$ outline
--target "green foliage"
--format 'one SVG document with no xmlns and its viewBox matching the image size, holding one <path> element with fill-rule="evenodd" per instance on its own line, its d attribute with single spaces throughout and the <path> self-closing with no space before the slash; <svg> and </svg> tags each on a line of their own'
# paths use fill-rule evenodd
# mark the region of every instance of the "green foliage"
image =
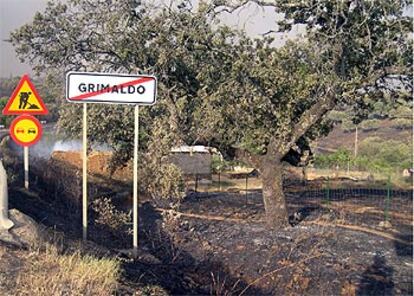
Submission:
<svg viewBox="0 0 414 296">
<path fill-rule="evenodd" d="M 346 132 L 354 132 L 356 127 L 356 126 L 353 122 L 349 120 L 345 120 L 341 125 L 342 129 Z"/>
<path fill-rule="evenodd" d="M 0 78 L 0 97 L 5 97 L 9 98 L 11 95 L 13 91 L 17 86 L 20 78 L 18 77 L 11 77 L 7 78 Z"/>
<path fill-rule="evenodd" d="M 333 110 L 329 112 L 327 116 L 328 116 L 329 119 L 335 123 L 342 123 L 348 120 L 349 120 L 350 114 L 345 111 L 341 111 Z"/>
<path fill-rule="evenodd" d="M 164 199 L 172 201 L 174 203 L 178 202 L 185 196 L 184 183 L 182 177 L 181 170 L 176 166 L 172 164 L 168 163 L 162 163 L 156 170 L 151 165 L 154 163 L 145 162 L 146 166 L 145 169 L 153 172 L 144 177 L 143 181 L 146 186 L 146 191 L 151 194 L 152 197 L 156 199 Z"/>
<path fill-rule="evenodd" d="M 192 143 L 198 140 L 198 125 L 194 120 L 197 112 L 199 90 L 225 78 L 224 60 L 229 59 L 233 61 L 237 55 L 232 54 L 231 40 L 237 35 L 226 27 L 214 28 L 203 10 L 192 12 L 186 9 L 157 9 L 138 6 L 130 2 L 114 3 L 106 1 L 97 6 L 89 1 L 73 1 L 63 4 L 51 1 L 43 13 L 37 13 L 33 22 L 22 27 L 11 36 L 18 53 L 23 59 L 32 60 L 36 71 L 49 73 L 58 97 L 63 97 L 62 85 L 58 85 L 56 81 L 62 78 L 62 72 L 72 70 L 83 70 L 154 74 L 158 79 L 158 103 L 152 107 L 140 108 L 140 150 L 147 151 L 155 118 L 163 117 L 161 128 L 168 130 L 174 137 L 173 146 L 184 142 Z M 90 105 L 88 112 L 89 127 L 88 136 L 91 142 L 108 143 L 115 152 L 117 165 L 124 163 L 132 157 L 133 124 L 134 116 L 131 106 L 108 106 Z M 81 130 L 81 106 L 66 103 L 61 106 L 59 128 L 69 137 L 79 137 Z M 208 68 L 215 75 L 207 76 L 203 75 L 202 70 Z M 42 50 L 43 44 L 48 44 L 48 51 Z M 131 14 L 132 10 L 140 11 L 139 14 Z M 223 72 L 215 71 L 221 67 Z"/>
<path fill-rule="evenodd" d="M 335 153 L 316 155 L 315 158 L 315 166 L 318 168 L 326 168 L 333 169 L 337 166 L 341 169 L 347 169 L 348 161 L 349 159 L 350 167 L 352 168 L 365 171 L 388 174 L 393 173 L 401 173 L 402 170 L 407 168 L 412 167 L 413 158 L 412 153 L 412 143 L 389 140 L 385 140 L 377 137 L 370 137 L 365 139 L 360 143 L 358 156 L 354 158 L 350 151 L 341 148 Z"/>
<path fill-rule="evenodd" d="M 211 168 L 213 173 L 216 173 L 225 171 L 232 170 L 233 167 L 238 166 L 248 166 L 250 165 L 237 160 L 228 160 L 221 158 L 223 157 L 216 154 L 213 154 L 212 159 Z"/>
<path fill-rule="evenodd" d="M 397 129 L 412 129 L 413 125 L 413 121 L 410 119 L 403 118 L 400 118 L 392 120 L 392 127 L 396 128 Z"/>
<path fill-rule="evenodd" d="M 162 122 L 162 118 L 158 118 L 154 123 L 154 125 L 150 135 L 147 148 L 149 152 L 144 154 L 140 158 L 141 169 L 139 171 L 139 178 L 142 190 L 148 193 L 153 199 L 163 199 L 171 201 L 174 205 L 179 203 L 185 194 L 184 183 L 181 170 L 176 166 L 168 161 L 168 157 L 172 143 L 174 140 L 174 135 Z"/>
<path fill-rule="evenodd" d="M 0 125 L 5 125 L 3 126 L 8 127 L 11 122 L 13 119 L 13 117 L 11 116 L 5 116 L 1 115 L 0 120 Z M 9 98 L 7 97 L 3 97 L 1 98 L 0 99 L 0 110 L 3 110 L 6 105 Z"/>
<path fill-rule="evenodd" d="M 115 207 L 112 203 L 111 199 L 107 198 L 100 198 L 93 201 L 92 205 L 92 209 L 97 213 L 97 217 L 95 220 L 96 223 L 106 226 L 114 233 L 118 234 L 123 233 L 125 235 L 131 232 L 130 226 L 132 223 L 131 212 L 126 213 L 118 210 Z"/>
<path fill-rule="evenodd" d="M 362 130 L 366 131 L 370 131 L 375 130 L 379 128 L 381 124 L 381 121 L 376 119 L 369 119 L 371 120 L 366 120 L 361 122 L 359 126 Z"/>
<path fill-rule="evenodd" d="M 378 172 L 385 172 L 399 170 L 406 168 L 412 167 L 413 160 L 412 155 L 412 143 L 408 142 L 407 143 L 391 140 L 384 141 L 384 140 L 377 137 L 371 137 L 361 141 L 359 148 L 359 154 L 360 160 L 356 159 L 356 165 L 367 170 L 377 171 Z"/>
<path fill-rule="evenodd" d="M 49 113 L 48 115 L 39 116 L 39 120 L 46 120 L 49 122 L 56 122 L 59 117 L 59 112 L 62 107 L 66 102 L 63 95 L 64 91 L 63 81 L 61 75 L 60 71 L 50 69 L 46 76 L 39 78 L 37 78 L 33 81 L 40 96 L 48 109 Z"/>
<path fill-rule="evenodd" d="M 412 65 L 410 40 L 403 32 L 411 32 L 411 21 L 402 15 L 402 7 L 408 3 L 379 3 L 375 6 L 359 3 L 349 4 L 320 0 L 317 5 L 311 5 L 310 0 L 299 5 L 296 1 L 283 1 L 277 4 L 277 10 L 287 16 L 279 25 L 281 30 L 289 30 L 290 24 L 305 24 L 308 32 L 307 39 L 301 43 L 289 43 L 279 50 L 271 46 L 272 38 L 250 39 L 243 33 L 235 32 L 225 26 L 213 25 L 210 14 L 217 3 L 201 3 L 196 11 L 185 4 L 172 7 L 156 9 L 128 2 L 116 3 L 105 1 L 96 6 L 85 0 L 62 3 L 51 1 L 43 13 L 37 13 L 32 23 L 25 25 L 10 36 L 20 58 L 32 61 L 37 71 L 88 70 L 155 74 L 159 79 L 159 102 L 141 113 L 140 138 L 144 150 L 150 138 L 150 127 L 154 118 L 161 116 L 169 119 L 163 121 L 175 136 L 175 144 L 213 144 L 225 151 L 233 146 L 260 155 L 277 150 L 284 156 L 295 144 L 306 145 L 308 139 L 316 137 L 329 130 L 329 124 L 321 117 L 335 106 L 322 101 L 328 96 L 336 103 L 347 104 L 365 116 L 372 103 L 371 96 L 378 96 L 378 80 L 383 78 L 385 65 L 410 78 Z M 92 141 L 108 142 L 124 162 L 131 157 L 132 111 L 127 107 L 105 107 L 95 106 L 90 109 L 90 120 L 101 124 L 89 130 Z M 69 106 L 62 109 L 60 125 L 69 136 L 77 136 L 79 132 L 79 107 Z M 48 52 L 42 49 L 42 44 L 48 44 Z M 220 5 L 226 5 L 226 1 L 221 1 Z"/>
<path fill-rule="evenodd" d="M 194 10 L 188 1 L 158 7 L 141 5 L 139 1 L 100 1 L 99 5 L 89 0 L 71 0 L 63 4 L 56 1 L 49 2 L 45 11 L 36 14 L 34 20 L 10 34 L 17 54 L 24 60 L 32 62 L 37 72 L 52 74 L 72 70 L 154 74 L 158 79 L 158 102 L 154 106 L 143 108 L 140 114 L 140 152 L 145 175 L 141 178 L 143 186 L 155 197 L 180 197 L 180 171 L 167 162 L 171 146 L 201 144 L 219 148 L 226 156 L 242 158 L 252 166 L 280 165 L 283 160 L 296 163 L 309 151 L 309 141 L 327 133 L 332 127 L 326 114 L 333 109 L 354 110 L 352 119 L 356 123 L 370 115 L 375 101 L 386 100 L 397 103 L 411 98 L 411 91 L 396 89 L 391 82 L 399 79 L 412 85 L 412 19 L 401 14 L 410 1 L 342 1 L 286 0 L 262 4 L 277 7 L 277 12 L 286 15 L 273 30 L 288 31 L 293 24 L 304 24 L 307 31 L 307 37 L 276 49 L 272 44 L 273 38 L 250 39 L 244 32 L 237 32 L 214 21 L 217 6 L 226 6 L 230 1 L 203 2 Z M 133 110 L 128 106 L 95 106 L 89 108 L 89 134 L 91 141 L 108 143 L 115 151 L 114 163 L 121 164 L 131 159 L 133 138 Z M 79 106 L 66 104 L 61 109 L 59 126 L 70 137 L 79 137 L 81 110 Z M 251 1 L 241 1 L 231 6 L 243 6 Z M 276 206 L 267 207 L 273 211 L 284 208 Z M 335 161 L 342 163 L 343 159 L 339 155 Z"/>
<path fill-rule="evenodd" d="M 213 173 L 216 173 L 221 172 L 226 168 L 226 164 L 225 162 L 220 155 L 214 154 L 212 155 L 211 168 Z"/>
<path fill-rule="evenodd" d="M 337 167 L 341 169 L 346 169 L 348 165 L 348 164 L 351 160 L 352 156 L 351 152 L 345 149 L 342 148 L 333 153 L 316 155 L 315 158 L 314 163 L 317 168 L 328 168 L 333 169 Z"/>
</svg>

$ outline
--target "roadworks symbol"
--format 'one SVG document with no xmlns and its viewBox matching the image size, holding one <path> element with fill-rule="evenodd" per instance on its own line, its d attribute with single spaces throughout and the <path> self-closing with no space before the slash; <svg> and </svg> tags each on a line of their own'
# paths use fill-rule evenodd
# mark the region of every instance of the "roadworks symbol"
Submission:
<svg viewBox="0 0 414 296">
<path fill-rule="evenodd" d="M 48 111 L 39 95 L 38 94 L 34 86 L 29 79 L 28 75 L 24 75 L 21 79 L 18 85 L 11 96 L 8 102 L 3 110 L 3 114 L 6 115 L 31 114 L 34 115 L 44 115 L 48 113 Z"/>
</svg>

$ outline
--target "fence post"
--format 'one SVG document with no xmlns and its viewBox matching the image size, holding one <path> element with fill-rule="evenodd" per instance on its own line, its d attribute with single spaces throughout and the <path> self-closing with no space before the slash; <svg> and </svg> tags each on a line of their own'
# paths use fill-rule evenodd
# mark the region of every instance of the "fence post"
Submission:
<svg viewBox="0 0 414 296">
<path fill-rule="evenodd" d="M 389 174 L 387 182 L 387 188 L 386 203 L 384 211 L 384 221 L 388 221 L 389 223 L 389 211 L 391 195 L 391 178 Z"/>
<path fill-rule="evenodd" d="M 330 179 L 329 176 L 327 180 L 326 195 L 326 204 L 329 205 L 330 203 Z"/>
<path fill-rule="evenodd" d="M 245 195 L 246 203 L 247 206 L 248 202 L 248 174 L 246 174 L 245 187 L 247 188 L 245 188 L 246 190 Z"/>
<path fill-rule="evenodd" d="M 219 192 L 221 192 L 221 169 L 219 169 L 218 174 Z"/>
</svg>

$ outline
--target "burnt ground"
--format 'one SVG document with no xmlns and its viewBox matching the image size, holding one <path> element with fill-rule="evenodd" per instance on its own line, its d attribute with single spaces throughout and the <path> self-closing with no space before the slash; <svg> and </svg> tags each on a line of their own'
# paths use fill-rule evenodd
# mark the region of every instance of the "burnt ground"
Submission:
<svg viewBox="0 0 414 296">
<path fill-rule="evenodd" d="M 194 193 L 186 198 L 178 210 L 179 214 L 174 211 L 157 208 L 150 201 L 140 205 L 140 254 L 138 260 L 132 260 L 116 251 L 129 246 L 131 237 L 121 238 L 91 223 L 91 240 L 124 262 L 124 274 L 118 295 L 130 295 L 135 287 L 151 284 L 159 285 L 174 295 L 370 295 L 412 295 L 412 223 L 403 216 L 394 217 L 391 212 L 392 229 L 383 230 L 377 226 L 382 219 L 382 213 L 358 213 L 352 208 L 345 212 L 335 209 L 335 201 L 325 202 L 316 198 L 300 198 L 297 193 L 288 194 L 289 212 L 301 211 L 303 220 L 296 221 L 297 225 L 281 230 L 268 230 L 262 221 L 264 213 L 260 192 L 250 192 L 247 199 L 245 194 L 231 193 Z M 47 203 L 39 201 L 38 196 L 12 190 L 14 198 L 11 205 L 21 209 L 46 225 L 64 232 L 74 239 L 81 237 L 79 216 L 72 216 L 71 220 L 54 213 Z M 334 226 L 338 224 L 359 225 L 365 229 L 377 230 L 379 234 L 387 234 L 391 237 Z M 344 204 L 370 204 L 379 199 L 359 197 L 340 201 Z M 409 213 L 413 205 L 409 198 L 410 207 L 403 210 Z"/>
<path fill-rule="evenodd" d="M 369 204 L 372 213 L 357 213 L 351 208 L 346 211 L 333 209 L 340 203 L 334 201 L 324 204 L 323 197 L 303 198 L 297 193 L 288 194 L 289 213 L 300 211 L 303 219 L 296 226 L 284 230 L 272 231 L 267 230 L 262 222 L 264 214 L 260 191 L 248 194 L 247 203 L 245 194 L 199 194 L 191 196 L 182 204 L 180 212 L 198 214 L 200 218 L 193 218 L 183 215 L 185 228 L 180 237 L 184 250 L 192 250 L 193 257 L 202 258 L 206 256 L 219 260 L 226 266 L 231 267 L 232 274 L 237 274 L 249 283 L 255 282 L 255 287 L 260 288 L 263 294 L 275 295 L 294 294 L 323 295 L 353 294 L 353 290 L 358 295 L 389 295 L 393 293 L 403 295 L 412 294 L 412 208 L 411 196 L 404 201 L 407 220 L 402 216 L 390 218 L 394 227 L 387 231 L 381 230 L 377 225 L 383 218 L 383 213 L 374 211 L 376 200 L 381 207 L 383 198 L 363 197 L 350 198 L 339 202 L 349 205 L 356 204 L 356 209 L 361 209 L 363 204 Z M 357 231 L 334 226 L 338 224 L 358 225 L 367 230 L 376 230 L 381 233 L 392 234 L 397 240 L 387 238 L 362 231 Z M 227 221 L 216 221 L 218 216 L 226 217 Z M 189 239 L 188 232 L 192 233 L 193 238 Z"/>
<path fill-rule="evenodd" d="M 298 186 L 286 189 L 289 214 L 300 213 L 293 222 L 295 226 L 277 230 L 268 230 L 264 223 L 264 210 L 260 191 L 249 191 L 247 195 L 239 192 L 193 193 L 187 196 L 176 210 L 165 209 L 148 200 L 141 203 L 139 211 L 139 235 L 140 247 L 138 259 L 131 259 L 119 250 L 129 248 L 132 240 L 130 235 L 122 235 L 95 223 L 96 213 L 90 211 L 89 238 L 94 245 L 110 256 L 116 256 L 123 263 L 123 272 L 117 295 L 132 295 L 137 287 L 153 284 L 160 286 L 173 295 L 412 295 L 412 206 L 412 192 L 394 192 L 389 212 L 392 229 L 383 229 L 378 226 L 384 219 L 384 190 L 360 189 L 356 192 L 337 189 L 331 191 L 328 201 L 324 190 L 304 191 Z M 55 188 L 32 175 L 38 188 L 29 193 L 20 189 L 18 182 L 12 184 L 10 191 L 10 208 L 15 207 L 48 227 L 63 233 L 68 241 L 81 239 L 81 218 L 79 204 L 65 201 L 65 190 Z M 101 183 L 90 191 L 110 193 L 113 188 L 122 189 L 122 184 Z"/>
</svg>

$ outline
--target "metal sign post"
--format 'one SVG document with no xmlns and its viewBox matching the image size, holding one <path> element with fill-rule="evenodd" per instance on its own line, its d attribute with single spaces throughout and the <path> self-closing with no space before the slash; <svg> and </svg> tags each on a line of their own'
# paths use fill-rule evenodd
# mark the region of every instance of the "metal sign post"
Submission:
<svg viewBox="0 0 414 296">
<path fill-rule="evenodd" d="M 29 190 L 29 147 L 25 146 L 24 148 L 23 146 L 24 152 L 24 186 L 26 190 Z"/>
<path fill-rule="evenodd" d="M 82 140 L 83 144 L 82 157 L 82 193 L 83 197 L 82 206 L 83 207 L 82 212 L 83 237 L 83 241 L 87 240 L 88 212 L 87 181 L 87 103 L 83 103 L 83 129 Z"/>
<path fill-rule="evenodd" d="M 139 105 L 135 105 L 135 110 L 134 133 L 134 148 L 133 171 L 133 253 L 136 258 L 138 249 L 138 156 L 139 134 Z"/>
<path fill-rule="evenodd" d="M 10 135 L 14 142 L 23 147 L 24 178 L 24 188 L 29 191 L 29 146 L 33 145 L 39 141 L 42 135 L 42 127 L 39 121 L 34 117 L 30 115 L 24 114 L 26 115 L 21 115 L 13 120 L 10 126 Z"/>
</svg>

